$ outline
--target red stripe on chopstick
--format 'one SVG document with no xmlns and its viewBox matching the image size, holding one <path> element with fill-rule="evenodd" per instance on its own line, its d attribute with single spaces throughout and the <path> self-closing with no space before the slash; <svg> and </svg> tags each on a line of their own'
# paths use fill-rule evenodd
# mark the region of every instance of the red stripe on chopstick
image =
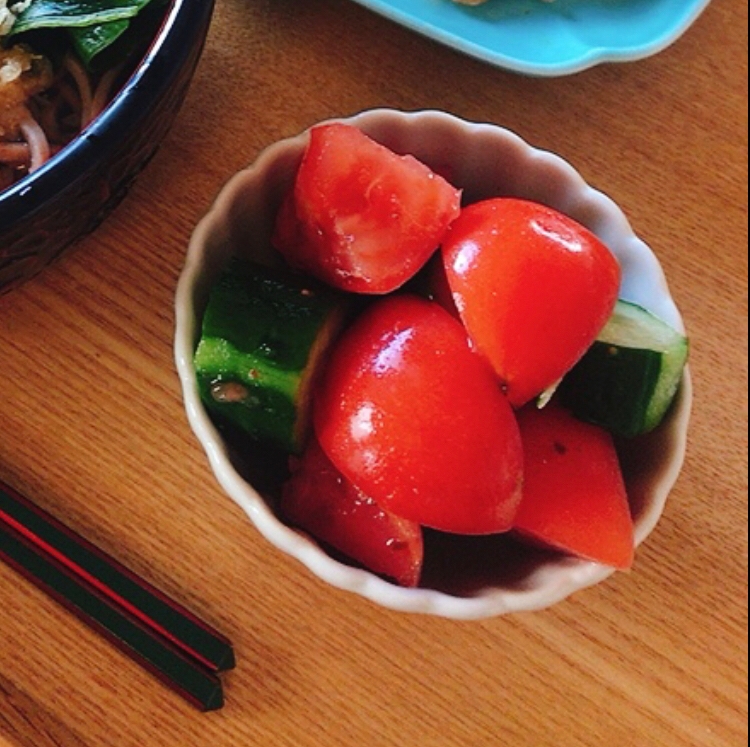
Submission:
<svg viewBox="0 0 750 747">
<path fill-rule="evenodd" d="M 111 588 L 89 573 L 12 517 L 0 510 L 0 519 L 56 561 L 99 592 L 176 646 L 182 649 L 204 666 L 210 669 L 214 668 L 213 663 L 204 657 L 200 653 L 189 647 L 180 639 L 155 621 L 144 612 L 116 593 Z"/>
<path fill-rule="evenodd" d="M 35 504 L 0 482 L 0 520 L 22 534 L 41 549 L 109 598 L 126 609 L 208 668 L 217 672 L 233 668 L 235 662 L 231 642 L 197 617 Z"/>
<path fill-rule="evenodd" d="M 203 711 L 220 709 L 224 702 L 221 682 L 217 676 L 196 662 L 106 596 L 100 593 L 68 568 L 40 549 L 33 541 L 6 523 L 0 523 L 0 557 L 10 566 L 93 629 L 102 635 L 191 704 Z"/>
</svg>

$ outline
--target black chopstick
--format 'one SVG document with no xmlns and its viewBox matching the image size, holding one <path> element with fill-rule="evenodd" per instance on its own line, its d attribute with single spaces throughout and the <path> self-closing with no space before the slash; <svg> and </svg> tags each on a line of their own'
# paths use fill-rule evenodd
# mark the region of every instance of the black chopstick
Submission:
<svg viewBox="0 0 750 747">
<path fill-rule="evenodd" d="M 65 566 L 42 552 L 31 540 L 0 521 L 0 558 L 106 638 L 192 704 L 204 712 L 220 709 L 224 702 L 222 685 L 218 676 L 196 662 L 140 621 L 83 581 Z"/>
<path fill-rule="evenodd" d="M 5 484 L 0 483 L 0 520 L 24 536 L 31 542 L 111 600 L 125 609 L 211 671 L 220 672 L 235 667 L 235 658 L 231 643 L 223 636 L 180 605 L 35 504 Z"/>
<path fill-rule="evenodd" d="M 218 673 L 236 666 L 232 644 L 216 630 L 15 490 L 0 482 L 0 558 L 85 621 L 201 710 L 215 710 L 223 705 L 223 693 Z"/>
</svg>

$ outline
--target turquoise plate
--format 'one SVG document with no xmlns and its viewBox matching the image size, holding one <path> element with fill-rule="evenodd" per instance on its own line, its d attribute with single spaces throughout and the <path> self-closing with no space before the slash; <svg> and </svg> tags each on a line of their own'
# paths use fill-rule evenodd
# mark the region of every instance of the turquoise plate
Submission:
<svg viewBox="0 0 750 747">
<path fill-rule="evenodd" d="M 467 54 L 506 69 L 537 76 L 559 76 L 575 73 L 604 62 L 624 62 L 638 60 L 658 53 L 678 39 L 700 15 L 711 0 L 553 0 L 491 0 L 478 7 L 460 5 L 449 0 L 355 0 L 362 5 L 409 28 Z"/>
</svg>

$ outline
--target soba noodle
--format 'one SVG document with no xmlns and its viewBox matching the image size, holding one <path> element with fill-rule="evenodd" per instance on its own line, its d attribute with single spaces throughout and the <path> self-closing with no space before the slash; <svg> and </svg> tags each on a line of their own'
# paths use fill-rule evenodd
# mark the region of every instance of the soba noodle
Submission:
<svg viewBox="0 0 750 747">
<path fill-rule="evenodd" d="M 38 169 L 54 154 L 67 144 L 99 115 L 109 101 L 116 71 L 108 71 L 95 83 L 82 64 L 71 53 L 66 56 L 59 71 L 53 74 L 51 63 L 43 57 L 22 46 L 17 46 L 0 53 L 0 190 L 5 189 L 21 177 Z"/>
<path fill-rule="evenodd" d="M 111 100 L 123 63 L 97 75 L 92 74 L 71 48 L 54 65 L 50 58 L 31 48 L 25 41 L 9 43 L 8 39 L 19 16 L 38 0 L 0 0 L 0 192 L 26 175 L 39 169 L 54 155 L 69 143 L 101 113 Z"/>
</svg>

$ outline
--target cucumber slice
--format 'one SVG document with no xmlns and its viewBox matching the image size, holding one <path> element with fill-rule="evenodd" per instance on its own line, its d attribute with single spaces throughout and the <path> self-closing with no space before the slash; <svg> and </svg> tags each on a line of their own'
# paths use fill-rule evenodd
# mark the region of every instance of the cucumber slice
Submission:
<svg viewBox="0 0 750 747">
<path fill-rule="evenodd" d="M 580 418 L 597 424 L 618 435 L 632 437 L 651 431 L 662 421 L 676 395 L 688 357 L 689 343 L 685 336 L 640 306 L 620 300 L 617 304 L 613 315 L 589 351 L 564 379 L 558 391 L 562 401 Z"/>
<path fill-rule="evenodd" d="M 310 417 L 310 398 L 313 382 L 324 361 L 328 349 L 343 323 L 347 305 L 344 295 L 313 283 L 304 278 L 236 259 L 230 264 L 212 290 L 203 320 L 202 335 L 195 354 L 194 363 L 201 397 L 207 409 L 221 421 L 230 422 L 257 440 L 279 447 L 291 453 L 301 451 L 308 430 Z"/>
</svg>

